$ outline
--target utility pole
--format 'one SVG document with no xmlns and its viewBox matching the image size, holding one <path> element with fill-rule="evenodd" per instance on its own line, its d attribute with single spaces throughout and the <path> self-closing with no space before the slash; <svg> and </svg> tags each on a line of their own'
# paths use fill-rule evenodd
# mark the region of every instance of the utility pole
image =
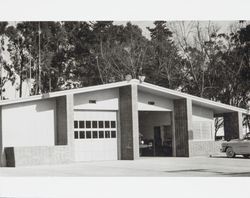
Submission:
<svg viewBox="0 0 250 198">
<path fill-rule="evenodd" d="M 38 23 L 38 46 L 39 44 L 38 48 L 39 46 L 38 53 L 38 94 L 42 93 L 41 92 L 41 86 L 40 88 L 41 82 L 41 60 L 40 55 L 41 57 L 40 50 L 40 37 L 41 33 L 40 24 L 40 20 Z"/>
</svg>

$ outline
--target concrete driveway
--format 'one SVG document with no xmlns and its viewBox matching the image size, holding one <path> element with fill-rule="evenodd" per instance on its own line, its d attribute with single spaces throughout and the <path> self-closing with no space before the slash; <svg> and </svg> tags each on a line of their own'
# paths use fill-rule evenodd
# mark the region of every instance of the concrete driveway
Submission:
<svg viewBox="0 0 250 198">
<path fill-rule="evenodd" d="M 238 158 L 230 159 L 220 156 L 210 158 L 206 157 L 176 158 L 177 157 L 159 157 L 155 158 L 151 157 L 146 157 L 133 161 L 112 161 L 90 162 L 75 163 L 69 164 L 26 167 L 8 168 L 4 167 L 0 168 L 0 176 L 54 176 L 58 177 L 63 176 L 75 177 L 80 176 L 158 176 L 171 176 L 169 177 L 178 176 L 216 176 L 220 177 L 223 176 L 250 176 L 250 159 Z"/>
</svg>

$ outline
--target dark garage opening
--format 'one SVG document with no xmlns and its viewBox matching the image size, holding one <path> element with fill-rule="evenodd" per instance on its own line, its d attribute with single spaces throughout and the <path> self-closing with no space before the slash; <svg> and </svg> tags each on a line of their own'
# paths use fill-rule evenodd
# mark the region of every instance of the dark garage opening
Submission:
<svg viewBox="0 0 250 198">
<path fill-rule="evenodd" d="M 149 156 L 161 157 L 166 156 L 173 156 L 173 144 L 172 117 L 172 113 L 170 112 L 158 111 L 139 111 L 139 129 L 140 153 L 140 157 Z"/>
</svg>

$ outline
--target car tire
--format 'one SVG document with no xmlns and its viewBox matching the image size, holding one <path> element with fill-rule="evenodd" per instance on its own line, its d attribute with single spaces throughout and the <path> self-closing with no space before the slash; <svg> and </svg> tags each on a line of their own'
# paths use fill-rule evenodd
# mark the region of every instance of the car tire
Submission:
<svg viewBox="0 0 250 198">
<path fill-rule="evenodd" d="M 235 157 L 235 153 L 232 148 L 233 147 L 228 147 L 226 150 L 226 154 L 228 158 L 234 158 Z"/>
<path fill-rule="evenodd" d="M 248 154 L 244 154 L 243 157 L 246 158 L 250 158 L 250 155 Z"/>
</svg>

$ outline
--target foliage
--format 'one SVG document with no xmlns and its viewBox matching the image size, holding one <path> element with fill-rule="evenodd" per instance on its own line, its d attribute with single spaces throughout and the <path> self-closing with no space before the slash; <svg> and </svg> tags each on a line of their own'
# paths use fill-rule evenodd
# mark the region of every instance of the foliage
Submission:
<svg viewBox="0 0 250 198">
<path fill-rule="evenodd" d="M 21 90 L 23 80 L 31 78 L 35 80 L 32 95 L 54 91 L 124 80 L 126 75 L 130 75 L 134 78 L 141 76 L 146 76 L 146 81 L 169 88 L 181 90 L 188 93 L 213 100 L 245 108 L 249 98 L 250 68 L 249 64 L 250 26 L 244 26 L 231 33 L 220 32 L 218 27 L 209 22 L 205 28 L 198 22 L 190 22 L 186 25 L 182 22 L 154 21 L 154 28 L 148 28 L 151 39 L 146 38 L 139 27 L 129 22 L 125 25 L 116 25 L 111 21 L 83 22 L 79 21 L 73 22 L 19 22 L 14 26 L 4 22 L 0 23 L 0 35 L 7 35 L 9 43 L 8 48 L 13 64 L 7 65 L 0 60 L 15 81 L 15 74 L 20 76 L 19 89 Z M 23 95 L 20 90 L 20 97 Z"/>
</svg>

